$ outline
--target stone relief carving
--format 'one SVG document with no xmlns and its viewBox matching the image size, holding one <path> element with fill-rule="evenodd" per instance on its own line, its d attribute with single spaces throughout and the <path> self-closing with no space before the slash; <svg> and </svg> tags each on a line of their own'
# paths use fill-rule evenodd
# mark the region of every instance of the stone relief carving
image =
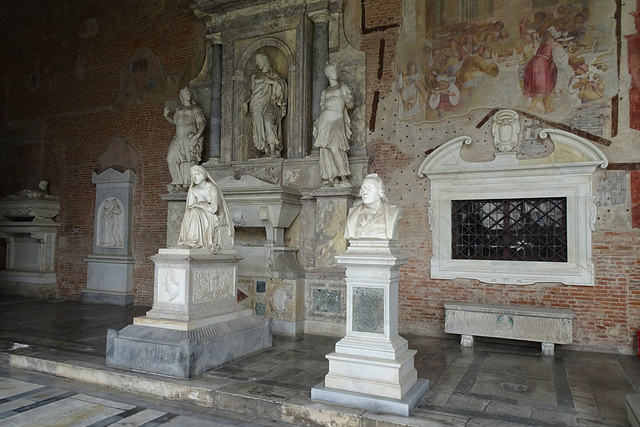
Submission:
<svg viewBox="0 0 640 427">
<path fill-rule="evenodd" d="M 384 184 L 377 174 L 369 174 L 364 179 L 362 183 L 360 193 L 361 201 L 356 203 L 350 210 L 348 216 L 345 231 L 345 238 L 350 239 L 370 238 L 379 239 L 397 239 L 397 222 L 400 217 L 400 212 L 398 208 L 389 204 L 384 193 Z"/>
<path fill-rule="evenodd" d="M 99 220 L 97 237 L 97 241 L 96 245 L 100 247 L 113 248 L 120 248 L 124 247 L 124 210 L 122 202 L 117 198 L 108 198 L 103 201 L 99 210 L 100 215 Z"/>
<path fill-rule="evenodd" d="M 249 102 L 243 105 L 242 109 L 244 114 L 250 111 L 253 128 L 253 142 L 257 149 L 270 157 L 280 157 L 283 146 L 282 131 L 282 121 L 287 112 L 287 84 L 284 78 L 272 69 L 268 58 L 265 54 L 257 53 L 255 59 L 258 71 L 251 76 L 251 97 Z"/>
<path fill-rule="evenodd" d="M 510 152 L 519 144 L 520 124 L 518 118 L 518 114 L 512 110 L 500 110 L 494 115 L 492 129 L 492 133 L 494 137 L 494 145 L 500 152 Z"/>
<path fill-rule="evenodd" d="M 234 277 L 233 270 L 218 270 L 216 271 L 195 271 L 194 276 L 193 301 L 196 302 L 211 300 L 219 298 L 233 296 L 234 294 Z"/>
<path fill-rule="evenodd" d="M 217 253 L 224 249 L 232 249 L 234 242 L 234 229 L 231 216 L 226 202 L 218 186 L 211 176 L 204 167 L 196 165 L 191 167 L 191 185 L 188 191 L 185 211 L 177 243 L 179 248 L 204 248 L 213 253 Z"/>
<path fill-rule="evenodd" d="M 176 126 L 176 132 L 170 144 L 167 157 L 168 167 L 173 181 L 167 188 L 169 192 L 185 192 L 189 184 L 190 168 L 200 162 L 202 153 L 204 137 L 203 137 L 206 121 L 203 111 L 193 102 L 193 92 L 186 87 L 180 90 L 180 98 L 182 105 L 176 109 L 173 118 L 169 118 L 170 107 L 165 105 L 164 116 L 168 122 Z"/>
<path fill-rule="evenodd" d="M 38 188 L 24 189 L 15 194 L 6 197 L 0 200 L 0 218 L 4 219 L 15 218 L 34 218 L 34 221 L 41 222 L 53 222 L 53 218 L 59 213 L 60 207 L 60 200 L 58 196 L 50 195 L 48 191 L 48 182 L 43 180 L 38 183 Z"/>
<path fill-rule="evenodd" d="M 175 271 L 171 269 L 167 269 L 167 270 L 163 284 L 163 288 L 165 292 L 166 301 L 171 302 L 175 300 L 180 296 L 182 287 Z"/>
<path fill-rule="evenodd" d="M 321 107 L 320 115 L 314 125 L 313 134 L 315 138 L 315 147 L 319 148 L 320 158 L 320 173 L 322 180 L 322 186 L 331 186 L 335 185 L 346 186 L 350 185 L 347 177 L 350 175 L 349 161 L 347 155 L 350 147 L 349 140 L 352 134 L 351 127 L 351 121 L 347 110 L 353 108 L 354 104 L 352 92 L 348 86 L 338 81 L 338 65 L 329 63 L 325 68 L 325 73 L 330 85 L 322 91 L 320 103 Z"/>
</svg>

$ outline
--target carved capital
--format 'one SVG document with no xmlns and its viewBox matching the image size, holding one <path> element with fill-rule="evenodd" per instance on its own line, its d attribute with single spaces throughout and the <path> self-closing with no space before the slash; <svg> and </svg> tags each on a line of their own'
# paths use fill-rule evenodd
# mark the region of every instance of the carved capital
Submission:
<svg viewBox="0 0 640 427">
<path fill-rule="evenodd" d="M 313 24 L 323 23 L 327 23 L 330 21 L 331 15 L 329 11 L 329 10 L 324 9 L 318 11 L 312 12 L 308 14 L 309 18 L 315 23 Z"/>
</svg>

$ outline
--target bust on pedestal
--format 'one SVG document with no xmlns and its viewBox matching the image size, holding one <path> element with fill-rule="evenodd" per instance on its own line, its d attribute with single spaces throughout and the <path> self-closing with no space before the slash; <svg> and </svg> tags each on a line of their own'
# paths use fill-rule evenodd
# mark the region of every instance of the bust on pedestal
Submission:
<svg viewBox="0 0 640 427">
<path fill-rule="evenodd" d="M 399 252 L 397 246 L 397 222 L 400 217 L 399 210 L 388 203 L 384 194 L 384 184 L 377 174 L 370 174 L 363 180 L 360 192 L 362 203 L 358 203 L 349 211 L 345 233 L 350 245 L 345 253 L 335 257 L 338 263 L 346 266 L 347 298 L 347 335 L 337 343 L 334 351 L 326 356 L 329 361 L 329 371 L 324 381 L 311 390 L 311 399 L 371 410 L 408 416 L 428 390 L 429 380 L 417 379 L 417 372 L 413 364 L 415 350 L 409 350 L 407 341 L 398 335 L 398 295 L 399 269 L 408 259 Z"/>
<path fill-rule="evenodd" d="M 225 200 L 216 183 L 202 166 L 192 166 L 191 170 L 191 183 L 187 196 L 186 208 L 177 247 L 164 249 L 151 258 L 155 263 L 154 304 L 146 316 L 135 318 L 133 323 L 120 331 L 109 330 L 107 337 L 107 365 L 181 378 L 191 378 L 239 357 L 270 347 L 272 343 L 270 319 L 259 316 L 237 303 L 237 266 L 242 257 L 233 252 L 234 230 Z"/>
</svg>

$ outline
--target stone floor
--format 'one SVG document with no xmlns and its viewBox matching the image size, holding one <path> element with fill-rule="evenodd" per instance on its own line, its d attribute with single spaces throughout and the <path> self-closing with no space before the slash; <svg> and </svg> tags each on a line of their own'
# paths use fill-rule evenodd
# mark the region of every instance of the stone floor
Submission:
<svg viewBox="0 0 640 427">
<path fill-rule="evenodd" d="M 66 301 L 37 302 L 13 297 L 0 297 L 0 367 L 40 373 L 72 380 L 79 384 L 99 386 L 112 393 L 119 390 L 156 398 L 158 402 L 180 402 L 188 404 L 200 413 L 207 410 L 240 415 L 257 420 L 298 425 L 371 426 L 628 426 L 624 395 L 640 390 L 640 360 L 636 356 L 569 351 L 557 346 L 555 357 L 541 357 L 538 344 L 500 340 L 478 340 L 472 349 L 462 349 L 456 336 L 449 339 L 407 336 L 410 348 L 417 350 L 415 362 L 419 377 L 430 380 L 430 390 L 409 418 L 310 401 L 310 388 L 322 381 L 329 368 L 325 355 L 333 350 L 337 338 L 306 335 L 296 338 L 275 336 L 273 348 L 243 358 L 190 380 L 181 380 L 114 369 L 105 365 L 105 341 L 107 328 L 120 329 L 132 322 L 132 318 L 146 313 L 148 307 L 118 307 Z"/>
</svg>

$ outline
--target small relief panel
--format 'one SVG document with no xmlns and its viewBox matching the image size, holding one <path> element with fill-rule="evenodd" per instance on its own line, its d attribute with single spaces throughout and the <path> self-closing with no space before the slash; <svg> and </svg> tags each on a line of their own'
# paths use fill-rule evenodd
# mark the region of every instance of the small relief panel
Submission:
<svg viewBox="0 0 640 427">
<path fill-rule="evenodd" d="M 217 269 L 213 270 L 200 270 L 194 272 L 192 285 L 193 295 L 192 293 L 193 302 L 203 302 L 225 297 L 235 297 L 234 274 L 234 269 Z"/>
<path fill-rule="evenodd" d="M 168 268 L 158 268 L 158 286 L 157 293 L 159 302 L 182 304 L 185 302 L 185 282 L 186 270 L 179 268 L 174 269 Z"/>
<path fill-rule="evenodd" d="M 98 211 L 98 226 L 96 240 L 97 247 L 112 248 L 124 248 L 124 207 L 122 202 L 117 198 L 107 198 L 102 203 Z"/>
<path fill-rule="evenodd" d="M 377 333 L 381 334 L 384 333 L 384 289 L 380 288 L 375 288 L 353 287 L 353 313 L 352 330 L 356 332 Z"/>
</svg>

